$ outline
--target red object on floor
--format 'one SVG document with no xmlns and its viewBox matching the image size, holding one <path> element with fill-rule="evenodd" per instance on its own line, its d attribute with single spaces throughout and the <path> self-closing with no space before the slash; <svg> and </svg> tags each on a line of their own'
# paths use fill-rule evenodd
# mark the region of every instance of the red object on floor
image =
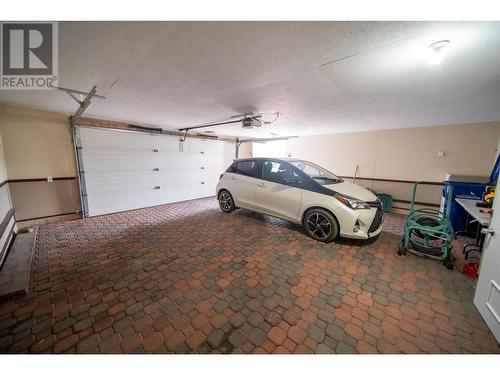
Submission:
<svg viewBox="0 0 500 375">
<path fill-rule="evenodd" d="M 478 269 L 479 263 L 478 263 L 475 262 L 465 263 L 461 271 L 464 275 L 473 279 L 477 279 L 478 277 Z"/>
</svg>

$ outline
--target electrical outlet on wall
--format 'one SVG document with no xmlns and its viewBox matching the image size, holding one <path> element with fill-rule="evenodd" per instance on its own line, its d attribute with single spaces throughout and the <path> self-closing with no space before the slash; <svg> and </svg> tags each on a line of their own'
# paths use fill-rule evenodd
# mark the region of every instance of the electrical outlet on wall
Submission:
<svg viewBox="0 0 500 375">
<path fill-rule="evenodd" d="M 53 182 L 53 176 L 47 176 L 47 181 L 49 182 Z"/>
<path fill-rule="evenodd" d="M 438 151 L 437 155 L 439 159 L 440 158 L 441 158 L 445 156 L 445 152 L 443 151 Z"/>
</svg>

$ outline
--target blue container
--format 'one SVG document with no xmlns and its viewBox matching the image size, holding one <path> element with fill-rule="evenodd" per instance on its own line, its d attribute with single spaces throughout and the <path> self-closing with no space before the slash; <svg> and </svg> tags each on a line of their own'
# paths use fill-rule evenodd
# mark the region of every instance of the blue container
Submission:
<svg viewBox="0 0 500 375">
<path fill-rule="evenodd" d="M 392 195 L 384 193 L 378 193 L 377 196 L 380 200 L 382 204 L 383 211 L 386 212 L 390 212 L 392 209 Z"/>
<path fill-rule="evenodd" d="M 481 200 L 485 187 L 491 185 L 488 183 L 452 181 L 446 181 L 443 190 L 443 194 L 445 201 L 444 211 L 446 214 L 448 202 L 450 202 L 449 218 L 455 232 L 465 230 L 467 218 L 467 214 L 463 208 L 455 201 L 455 198 L 477 199 L 479 201 Z M 474 232 L 477 228 L 469 225 L 468 231 Z M 451 192 L 451 201 L 449 198 Z"/>
<path fill-rule="evenodd" d="M 465 230 L 467 219 L 467 214 L 463 208 L 455 201 L 455 198 L 477 199 L 479 202 L 482 198 L 486 186 L 496 186 L 500 171 L 500 154 L 496 161 L 494 167 L 490 176 L 489 181 L 471 180 L 471 178 L 457 176 L 448 181 L 446 181 L 443 189 L 444 205 L 443 213 L 447 213 L 447 207 L 449 201 L 450 203 L 449 218 L 455 232 Z M 477 229 L 477 225 L 473 224 L 468 226 L 468 231 L 473 232 Z"/>
</svg>

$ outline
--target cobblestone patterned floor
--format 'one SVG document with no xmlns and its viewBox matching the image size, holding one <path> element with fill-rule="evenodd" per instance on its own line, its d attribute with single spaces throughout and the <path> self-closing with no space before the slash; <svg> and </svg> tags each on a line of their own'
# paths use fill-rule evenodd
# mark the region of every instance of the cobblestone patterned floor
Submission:
<svg viewBox="0 0 500 375">
<path fill-rule="evenodd" d="M 468 353 L 499 353 L 500 349 L 472 304 L 473 281 L 456 271 L 448 271 L 439 263 L 411 256 L 401 257 L 396 256 L 403 216 L 386 215 L 386 229 L 376 241 L 364 242 L 341 240 L 336 243 L 324 244 L 314 241 L 301 232 L 300 227 L 281 220 L 240 210 L 228 215 L 220 212 L 214 197 L 94 218 L 39 226 L 30 294 L 0 303 L 0 352 L 157 353 Z"/>
</svg>

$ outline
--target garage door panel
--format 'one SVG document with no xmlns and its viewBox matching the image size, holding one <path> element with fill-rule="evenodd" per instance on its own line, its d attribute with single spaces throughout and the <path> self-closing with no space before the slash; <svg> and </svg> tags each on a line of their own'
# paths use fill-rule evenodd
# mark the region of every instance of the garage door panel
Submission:
<svg viewBox="0 0 500 375">
<path fill-rule="evenodd" d="M 136 209 L 158 205 L 158 196 L 157 191 L 137 190 L 135 195 L 118 195 L 114 193 L 104 193 L 100 194 L 93 199 L 89 201 L 89 212 L 91 212 L 93 216 L 129 210 Z"/>
<path fill-rule="evenodd" d="M 168 137 L 144 133 L 139 133 L 111 130 L 80 127 L 80 136 L 85 139 L 87 144 L 92 145 L 92 147 L 104 149 L 117 150 L 121 149 L 133 151 L 146 150 L 150 151 L 154 150 L 179 152 L 179 148 L 178 137 Z M 106 136 L 102 136 L 103 132 L 107 132 Z"/>
<path fill-rule="evenodd" d="M 220 154 L 209 154 L 205 156 L 204 161 L 204 165 L 207 167 L 216 167 L 220 169 L 225 169 L 228 167 L 224 168 L 227 162 L 228 158 L 226 155 Z"/>
<path fill-rule="evenodd" d="M 152 170 L 153 168 L 157 168 L 160 163 L 160 158 L 156 153 L 144 151 L 110 150 L 86 148 L 83 151 L 83 164 L 86 170 L 99 170 L 103 171 L 116 170 Z"/>
<path fill-rule="evenodd" d="M 213 182 L 217 183 L 219 181 L 220 177 L 220 175 L 225 171 L 218 167 L 214 167 L 212 168 L 205 168 L 202 172 L 202 177 L 203 181 L 207 182 Z"/>
<path fill-rule="evenodd" d="M 159 182 L 161 186 L 166 185 L 171 186 L 189 184 L 200 184 L 203 182 L 201 174 L 199 169 L 194 170 L 175 170 L 161 171 L 159 177 Z"/>
<path fill-rule="evenodd" d="M 215 152 L 216 150 L 219 146 L 217 141 L 189 138 L 186 140 L 188 144 L 185 144 L 185 146 L 184 151 L 193 152 L 197 152 L 199 153 L 203 152 L 207 153 L 211 152 Z"/>
<path fill-rule="evenodd" d="M 119 195 L 124 188 L 131 192 L 140 189 L 144 190 L 153 189 L 160 184 L 159 176 L 142 176 L 145 178 L 140 178 L 139 176 L 132 173 L 126 174 L 120 174 L 116 173 L 112 174 L 90 172 L 86 174 L 87 193 L 97 194 L 100 192 L 112 192 Z"/>
<path fill-rule="evenodd" d="M 124 208 L 129 209 L 133 208 L 142 207 L 159 204 L 157 202 L 159 196 L 161 195 L 156 191 L 152 189 L 146 189 L 134 188 L 130 190 L 136 194 L 123 195 L 119 195 L 114 192 L 108 191 L 104 192 L 100 192 L 100 194 L 90 201 L 89 204 L 94 203 L 98 207 L 113 207 L 116 203 L 121 203 L 132 208 Z"/>
<path fill-rule="evenodd" d="M 204 187 L 205 186 L 200 183 L 196 184 L 188 184 L 182 185 L 182 188 L 178 193 L 179 200 L 187 200 L 199 198 L 206 197 Z"/>
<path fill-rule="evenodd" d="M 184 147 L 184 151 L 193 152 L 202 152 L 205 154 L 216 154 L 220 155 L 225 154 L 229 155 L 232 157 L 234 156 L 235 148 L 235 144 L 231 142 L 220 141 L 216 140 L 209 140 L 188 138 Z"/>
<path fill-rule="evenodd" d="M 232 161 L 234 153 L 234 143 L 219 141 L 187 138 L 181 145 L 178 137 L 163 135 L 159 136 L 142 133 L 122 132 L 93 128 L 80 128 L 81 156 L 80 168 L 85 171 L 82 175 L 87 195 L 88 216 L 92 216 L 205 197 L 214 195 L 216 185 L 220 175 Z"/>
<path fill-rule="evenodd" d="M 230 164 L 232 163 L 233 159 L 233 155 L 215 154 L 203 154 L 195 158 L 196 161 L 194 165 L 201 166 L 206 169 L 210 169 L 219 171 L 219 174 L 225 171 Z"/>
<path fill-rule="evenodd" d="M 176 168 L 195 168 L 195 167 L 199 168 L 201 163 L 203 159 L 203 155 L 199 153 L 184 152 L 180 152 L 170 157 L 166 157 L 160 161 L 160 168 L 167 168 L 171 167 Z"/>
<path fill-rule="evenodd" d="M 211 184 L 207 183 L 201 188 L 204 197 L 208 197 L 213 196 L 216 194 L 216 184 Z"/>
</svg>

